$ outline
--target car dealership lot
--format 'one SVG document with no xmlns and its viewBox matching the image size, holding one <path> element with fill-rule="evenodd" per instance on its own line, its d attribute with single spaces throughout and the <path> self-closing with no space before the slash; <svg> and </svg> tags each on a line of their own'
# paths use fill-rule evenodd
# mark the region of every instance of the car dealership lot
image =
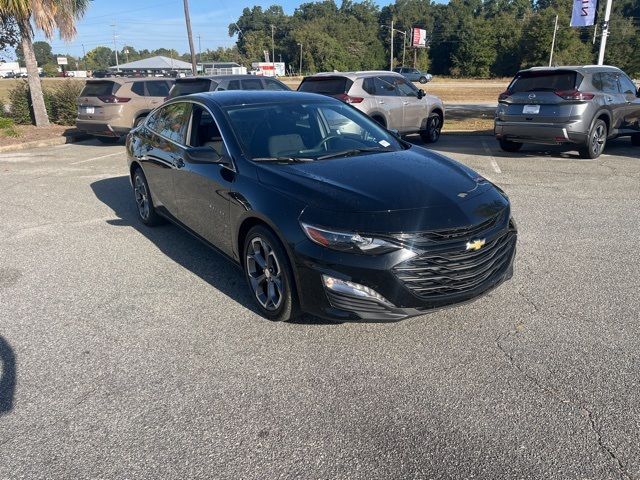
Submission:
<svg viewBox="0 0 640 480">
<path fill-rule="evenodd" d="M 0 478 L 146 477 L 279 478 L 640 478 L 640 318 L 638 242 L 640 235 L 640 150 L 625 139 L 613 141 L 599 160 L 584 160 L 555 148 L 526 148 L 519 154 L 504 154 L 490 136 L 445 136 L 433 147 L 477 169 L 509 193 L 520 232 L 514 279 L 474 303 L 391 324 L 329 324 L 308 316 L 296 324 L 272 323 L 257 316 L 240 270 L 174 226 L 147 229 L 137 221 L 122 146 L 100 146 L 97 141 L 0 155 L 0 354 L 3 376 L 0 382 Z"/>
</svg>

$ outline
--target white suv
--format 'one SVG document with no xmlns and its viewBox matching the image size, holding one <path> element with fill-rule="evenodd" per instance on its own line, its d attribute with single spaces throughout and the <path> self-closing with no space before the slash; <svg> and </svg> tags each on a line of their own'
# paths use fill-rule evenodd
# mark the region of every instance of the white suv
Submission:
<svg viewBox="0 0 640 480">
<path fill-rule="evenodd" d="M 440 99 L 419 89 L 398 73 L 386 71 L 363 71 L 359 72 L 333 72 L 321 73 L 304 78 L 297 91 L 329 95 L 345 102 L 365 113 L 388 129 L 396 130 L 402 135 L 419 133 L 424 142 L 431 143 L 438 141 L 444 120 L 444 105 Z"/>
</svg>

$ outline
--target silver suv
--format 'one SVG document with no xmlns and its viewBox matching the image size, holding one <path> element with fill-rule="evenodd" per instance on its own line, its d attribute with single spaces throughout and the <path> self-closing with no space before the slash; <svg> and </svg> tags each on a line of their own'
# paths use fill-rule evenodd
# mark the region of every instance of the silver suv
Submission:
<svg viewBox="0 0 640 480">
<path fill-rule="evenodd" d="M 547 144 L 576 144 L 582 158 L 596 158 L 602 153 L 608 139 L 630 135 L 633 145 L 640 146 L 640 92 L 631 79 L 619 68 L 608 66 L 578 66 L 576 67 L 534 68 L 518 72 L 505 92 L 500 95 L 496 115 L 494 132 L 503 150 L 510 152 L 518 151 L 524 143 Z"/>
<path fill-rule="evenodd" d="M 436 142 L 439 138 L 443 123 L 445 110 L 442 101 L 437 97 L 427 94 L 423 90 L 416 87 L 399 73 L 386 71 L 362 71 L 358 72 L 343 72 L 321 73 L 304 78 L 297 91 L 324 94 L 337 98 L 351 105 L 369 116 L 388 129 L 395 130 L 404 135 L 418 133 L 426 144 Z"/>
</svg>

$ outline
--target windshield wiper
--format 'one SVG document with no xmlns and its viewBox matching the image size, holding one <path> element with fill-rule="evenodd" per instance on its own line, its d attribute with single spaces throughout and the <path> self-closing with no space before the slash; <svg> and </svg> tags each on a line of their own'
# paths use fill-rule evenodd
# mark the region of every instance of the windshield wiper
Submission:
<svg viewBox="0 0 640 480">
<path fill-rule="evenodd" d="M 311 158 L 297 157 L 279 156 L 277 157 L 262 157 L 252 158 L 253 161 L 264 163 L 298 163 L 311 162 L 315 160 Z"/>
<path fill-rule="evenodd" d="M 363 148 L 351 149 L 338 152 L 330 154 L 317 157 L 317 160 L 322 160 L 341 157 L 345 157 L 362 153 L 373 153 L 388 152 L 395 151 L 387 148 L 378 148 Z"/>
</svg>

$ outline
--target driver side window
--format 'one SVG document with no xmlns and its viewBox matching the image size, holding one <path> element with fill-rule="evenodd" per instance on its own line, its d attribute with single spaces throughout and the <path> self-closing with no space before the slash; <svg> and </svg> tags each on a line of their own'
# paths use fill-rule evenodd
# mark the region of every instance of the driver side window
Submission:
<svg viewBox="0 0 640 480">
<path fill-rule="evenodd" d="M 189 140 L 189 146 L 194 147 L 208 147 L 214 150 L 221 156 L 229 154 L 227 150 L 218 127 L 210 112 L 205 108 L 197 104 L 193 104 L 192 114 L 191 133 Z"/>
<path fill-rule="evenodd" d="M 403 79 L 396 79 L 396 86 L 401 95 L 403 96 L 418 97 L 418 90 L 410 83 Z"/>
</svg>

